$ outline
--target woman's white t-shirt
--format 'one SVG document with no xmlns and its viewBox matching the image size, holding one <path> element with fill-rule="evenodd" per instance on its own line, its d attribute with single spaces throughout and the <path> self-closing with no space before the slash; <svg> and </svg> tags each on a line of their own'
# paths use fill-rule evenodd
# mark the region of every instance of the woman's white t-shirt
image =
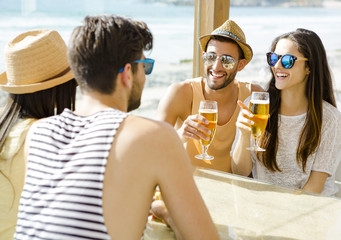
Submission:
<svg viewBox="0 0 341 240">
<path fill-rule="evenodd" d="M 289 116 L 279 115 L 278 130 L 278 148 L 276 158 L 278 166 L 282 171 L 271 172 L 261 164 L 254 152 L 251 153 L 253 164 L 253 168 L 252 172 L 254 178 L 282 186 L 299 189 L 303 188 L 309 178 L 311 171 L 315 171 L 329 173 L 321 194 L 327 196 L 333 195 L 339 190 L 335 184 L 335 172 L 341 158 L 341 114 L 337 109 L 327 102 L 323 102 L 323 118 L 320 144 L 314 153 L 308 157 L 304 173 L 301 166 L 296 160 L 296 153 L 299 142 L 300 135 L 305 122 L 306 114 L 295 116 Z"/>
</svg>

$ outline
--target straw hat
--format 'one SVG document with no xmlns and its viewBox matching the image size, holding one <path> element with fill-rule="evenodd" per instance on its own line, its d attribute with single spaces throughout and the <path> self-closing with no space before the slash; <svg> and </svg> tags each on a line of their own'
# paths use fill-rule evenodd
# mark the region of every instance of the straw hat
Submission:
<svg viewBox="0 0 341 240">
<path fill-rule="evenodd" d="M 200 44 L 203 51 L 206 51 L 207 42 L 208 43 L 212 36 L 220 36 L 232 39 L 233 40 L 239 45 L 244 53 L 244 56 L 248 63 L 251 61 L 253 54 L 252 48 L 246 43 L 246 39 L 244 33 L 240 27 L 232 20 L 227 20 L 225 23 L 216 29 L 210 34 L 202 36 L 199 39 Z"/>
<path fill-rule="evenodd" d="M 7 70 L 0 75 L 0 89 L 10 93 L 18 94 L 31 93 L 42 90 L 48 89 L 66 82 L 74 78 L 67 60 L 67 48 L 65 42 L 57 32 L 53 30 L 33 30 L 21 34 L 8 43 L 5 49 L 5 59 Z"/>
</svg>

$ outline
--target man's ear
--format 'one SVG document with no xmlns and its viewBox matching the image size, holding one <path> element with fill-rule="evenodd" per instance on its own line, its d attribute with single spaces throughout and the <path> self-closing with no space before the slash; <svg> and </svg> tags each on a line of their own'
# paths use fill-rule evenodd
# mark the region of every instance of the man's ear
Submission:
<svg viewBox="0 0 341 240">
<path fill-rule="evenodd" d="M 131 64 L 127 63 L 124 67 L 124 69 L 121 74 L 121 77 L 122 85 L 130 89 L 132 85 L 133 80 L 133 76 L 132 71 Z"/>
<path fill-rule="evenodd" d="M 238 67 L 238 71 L 241 71 L 247 64 L 247 60 L 245 59 L 241 59 L 239 62 Z"/>
</svg>

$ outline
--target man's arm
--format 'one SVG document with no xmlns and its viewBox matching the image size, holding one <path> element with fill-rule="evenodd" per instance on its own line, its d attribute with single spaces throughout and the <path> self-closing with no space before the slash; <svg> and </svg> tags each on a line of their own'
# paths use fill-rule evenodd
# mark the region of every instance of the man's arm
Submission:
<svg viewBox="0 0 341 240">
<path fill-rule="evenodd" d="M 192 102 L 193 94 L 192 87 L 190 83 L 185 81 L 180 83 L 175 83 L 170 86 L 165 96 L 161 100 L 159 104 L 157 114 L 159 120 L 164 121 L 169 123 L 174 127 L 179 117 L 183 122 L 182 126 L 176 126 L 180 128 L 177 131 L 180 138 L 183 142 L 187 142 L 188 139 L 191 138 L 198 140 L 203 139 L 208 140 L 208 135 L 210 135 L 209 129 L 204 126 L 205 125 L 198 123 L 200 122 L 208 124 L 208 120 L 200 115 L 199 114 L 191 115 L 192 107 Z"/>
<path fill-rule="evenodd" d="M 137 239 L 143 231 L 150 207 L 155 186 L 159 184 L 163 199 L 179 233 L 184 239 L 218 239 L 217 232 L 193 179 L 190 161 L 177 134 L 170 125 L 133 116 L 129 116 L 122 124 L 112 146 L 106 170 L 103 201 L 104 214 L 106 225 L 111 236 L 118 239 Z"/>
<path fill-rule="evenodd" d="M 170 86 L 167 90 L 165 95 L 160 101 L 157 112 L 157 118 L 162 121 L 168 122 L 174 127 L 178 118 L 182 119 L 183 121 L 191 114 L 192 98 L 193 93 L 192 90 L 192 86 L 187 82 L 183 82 L 179 83 L 175 83 Z"/>
</svg>

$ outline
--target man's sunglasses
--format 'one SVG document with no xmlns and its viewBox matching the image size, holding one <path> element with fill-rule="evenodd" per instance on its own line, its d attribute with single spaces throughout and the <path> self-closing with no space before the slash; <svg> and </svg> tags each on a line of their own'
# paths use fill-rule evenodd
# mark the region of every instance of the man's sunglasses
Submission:
<svg viewBox="0 0 341 240">
<path fill-rule="evenodd" d="M 271 52 L 266 53 L 268 65 L 269 64 L 273 68 L 280 59 L 281 61 L 282 66 L 286 69 L 288 69 L 292 68 L 295 62 L 296 61 L 301 60 L 308 61 L 308 59 L 307 58 L 297 57 L 294 56 L 289 54 L 281 55 L 276 55 L 278 54 Z"/>
<path fill-rule="evenodd" d="M 148 75 L 152 73 L 153 68 L 155 60 L 153 59 L 147 58 L 143 60 L 138 60 L 131 62 L 134 63 L 144 63 L 144 71 L 146 75 Z M 123 72 L 124 68 L 123 66 L 118 72 L 119 73 Z"/>
<path fill-rule="evenodd" d="M 233 57 L 227 55 L 223 55 L 219 57 L 220 60 L 222 65 L 226 70 L 230 70 L 234 68 L 236 62 Z M 209 66 L 214 64 L 218 56 L 214 53 L 210 53 L 204 52 L 202 56 L 203 63 L 207 66 Z"/>
</svg>

